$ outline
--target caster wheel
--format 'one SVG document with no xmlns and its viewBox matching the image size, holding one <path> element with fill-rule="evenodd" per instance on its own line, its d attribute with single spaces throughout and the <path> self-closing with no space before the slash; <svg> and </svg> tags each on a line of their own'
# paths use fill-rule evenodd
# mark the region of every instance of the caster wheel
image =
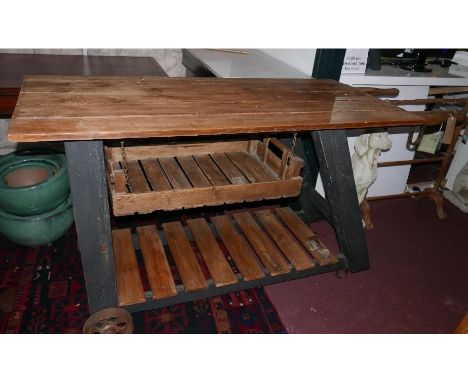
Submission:
<svg viewBox="0 0 468 382">
<path fill-rule="evenodd" d="M 345 278 L 348 274 L 349 272 L 347 268 L 341 268 L 336 271 L 336 277 L 340 279 L 341 279 Z"/>
<path fill-rule="evenodd" d="M 119 308 L 108 308 L 99 311 L 92 315 L 85 323 L 83 327 L 83 334 L 132 334 L 134 329 L 132 316 L 126 310 Z"/>
</svg>

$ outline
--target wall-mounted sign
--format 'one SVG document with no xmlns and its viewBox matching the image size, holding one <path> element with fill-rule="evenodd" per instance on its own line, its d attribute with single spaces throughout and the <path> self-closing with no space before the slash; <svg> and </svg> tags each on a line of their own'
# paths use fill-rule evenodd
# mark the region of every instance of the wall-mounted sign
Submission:
<svg viewBox="0 0 468 382">
<path fill-rule="evenodd" d="M 346 51 L 344 60 L 342 68 L 342 74 L 355 73 L 365 73 L 367 61 L 368 53 L 369 49 L 347 49 Z"/>
</svg>

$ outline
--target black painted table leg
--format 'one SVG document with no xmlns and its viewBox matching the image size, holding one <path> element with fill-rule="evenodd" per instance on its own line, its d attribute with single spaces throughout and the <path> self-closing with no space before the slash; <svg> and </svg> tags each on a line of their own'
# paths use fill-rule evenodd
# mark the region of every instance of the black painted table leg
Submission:
<svg viewBox="0 0 468 382">
<path fill-rule="evenodd" d="M 103 152 L 103 141 L 77 141 L 75 142 L 66 142 L 65 147 L 68 163 L 68 168 L 75 220 L 78 237 L 78 243 L 82 261 L 90 310 L 91 314 L 104 308 L 117 307 L 116 287 L 112 238 Z"/>
<path fill-rule="evenodd" d="M 350 271 L 357 272 L 369 268 L 369 261 L 366 238 L 364 233 L 349 152 L 345 130 L 323 130 L 313 132 L 312 136 L 320 166 L 320 172 L 329 206 L 340 250 L 348 260 Z"/>
</svg>

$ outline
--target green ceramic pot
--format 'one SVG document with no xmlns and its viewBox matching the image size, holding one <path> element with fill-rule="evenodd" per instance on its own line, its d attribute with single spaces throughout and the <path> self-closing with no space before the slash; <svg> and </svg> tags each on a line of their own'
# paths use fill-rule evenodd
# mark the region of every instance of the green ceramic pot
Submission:
<svg viewBox="0 0 468 382">
<path fill-rule="evenodd" d="M 74 217 L 72 208 L 71 197 L 70 197 L 59 206 L 51 211 L 38 215 L 26 217 L 9 214 L 0 210 L 0 233 L 10 240 L 18 244 L 28 246 L 36 246 L 48 244 L 62 237 L 69 229 L 74 221 Z"/>
<path fill-rule="evenodd" d="M 25 152 L 15 152 L 0 159 L 0 208 L 5 212 L 21 216 L 37 215 L 53 209 L 64 202 L 69 194 L 69 184 L 66 159 L 66 155 L 42 150 L 29 150 Z"/>
</svg>

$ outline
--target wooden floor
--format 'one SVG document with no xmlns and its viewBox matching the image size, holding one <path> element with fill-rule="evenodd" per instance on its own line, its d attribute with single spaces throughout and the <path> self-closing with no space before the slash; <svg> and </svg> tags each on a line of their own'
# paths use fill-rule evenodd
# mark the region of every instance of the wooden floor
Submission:
<svg viewBox="0 0 468 382">
<path fill-rule="evenodd" d="M 155 226 L 136 227 L 136 240 L 132 241 L 132 231 L 128 229 L 113 229 L 114 252 L 119 306 L 125 306 L 142 303 L 146 300 L 143 284 L 149 284 L 152 299 L 158 300 L 174 296 L 178 293 L 205 290 L 210 284 L 219 287 L 234 284 L 242 280 L 248 281 L 261 279 L 268 275 L 275 276 L 287 274 L 293 269 L 298 271 L 335 263 L 337 259 L 297 215 L 289 208 L 285 207 L 252 212 L 248 211 L 216 216 L 209 220 L 202 218 L 188 219 L 185 226 L 179 221 L 162 224 L 162 231 Z M 137 252 L 143 260 L 144 267 L 138 267 Z M 181 280 L 180 285 L 176 285 L 176 280 Z"/>
</svg>

